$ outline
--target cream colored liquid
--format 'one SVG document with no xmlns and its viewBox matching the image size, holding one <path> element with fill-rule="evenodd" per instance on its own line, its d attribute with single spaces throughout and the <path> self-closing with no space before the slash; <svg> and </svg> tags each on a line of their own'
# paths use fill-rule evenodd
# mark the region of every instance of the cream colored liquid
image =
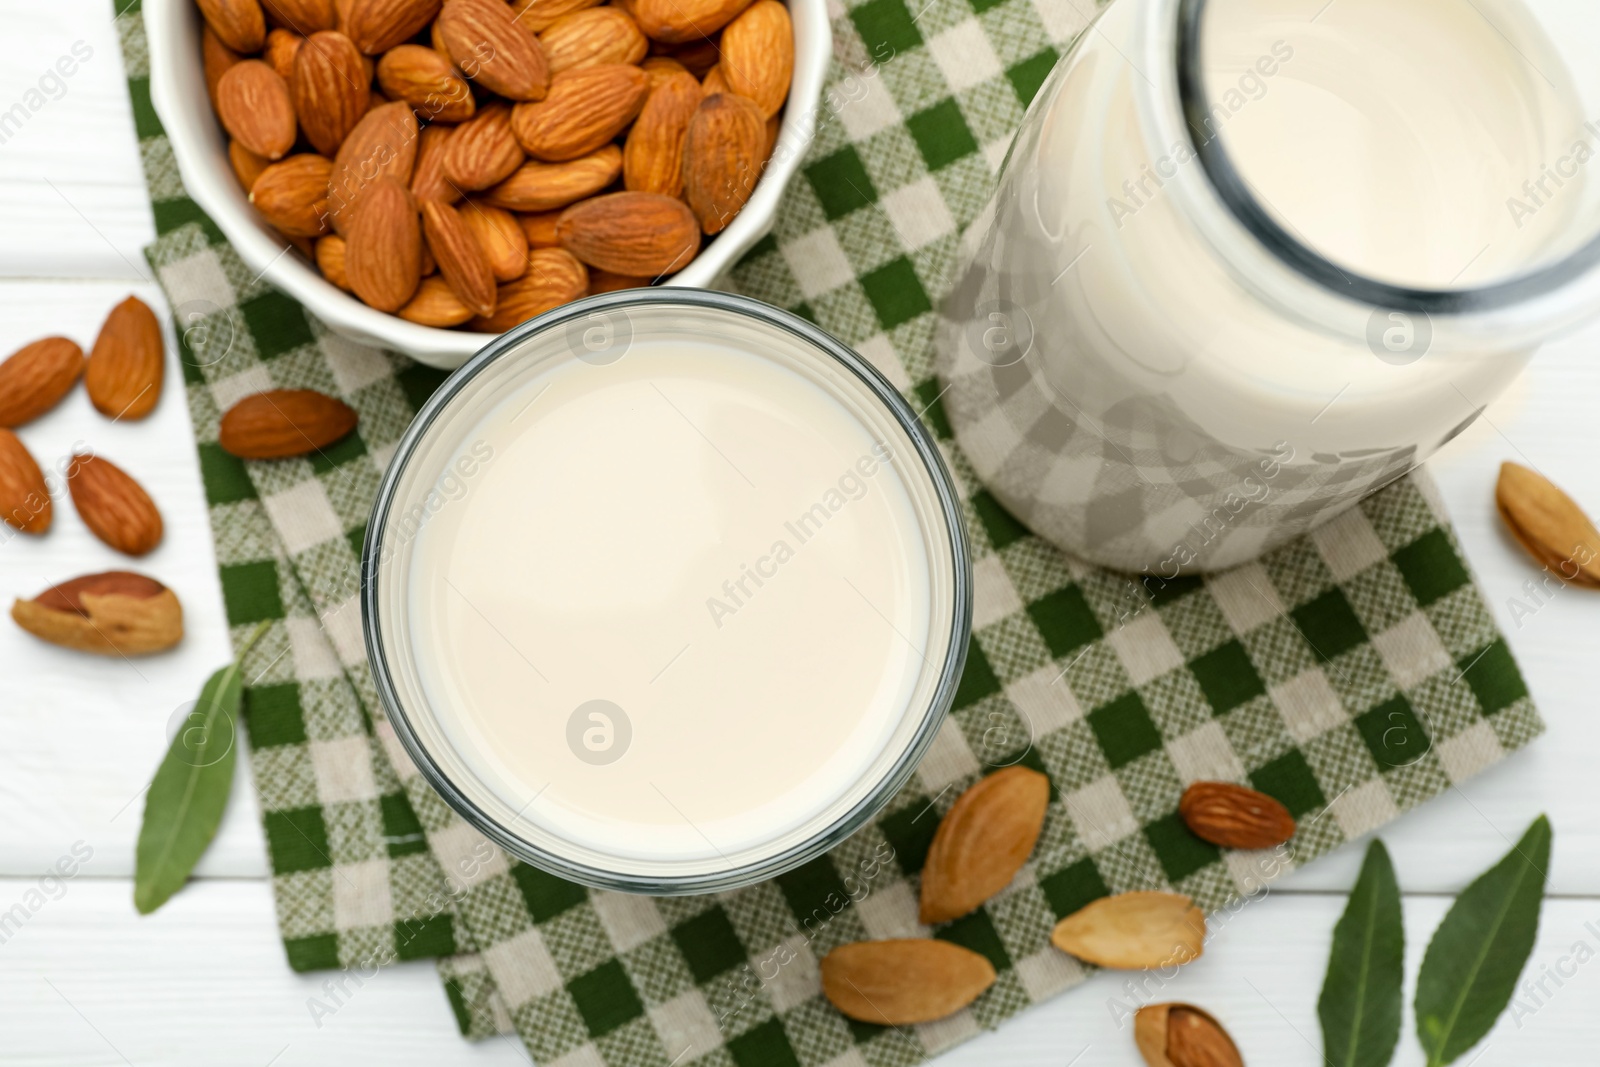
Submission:
<svg viewBox="0 0 1600 1067">
<path fill-rule="evenodd" d="M 858 782 L 906 712 L 929 640 L 930 580 L 922 533 L 889 451 L 835 398 L 790 369 L 730 347 L 640 343 L 612 366 L 566 363 L 521 386 L 465 437 L 460 456 L 489 455 L 462 498 L 441 508 L 421 529 L 411 562 L 411 623 L 423 688 L 457 751 L 507 804 L 560 837 L 621 857 L 711 859 L 773 838 L 820 812 Z M 619 759 L 596 763 L 621 742 L 618 724 L 585 719 L 579 745 L 593 745 L 586 760 L 569 743 L 569 721 L 580 706 L 597 699 L 621 709 L 632 732 Z"/>
</svg>

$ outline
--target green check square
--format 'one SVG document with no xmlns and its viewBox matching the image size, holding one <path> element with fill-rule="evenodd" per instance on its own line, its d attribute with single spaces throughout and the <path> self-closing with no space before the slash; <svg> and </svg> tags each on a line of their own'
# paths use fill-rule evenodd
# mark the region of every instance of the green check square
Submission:
<svg viewBox="0 0 1600 1067">
<path fill-rule="evenodd" d="M 347 462 L 367 454 L 367 447 L 360 432 L 352 432 L 341 439 L 311 453 L 307 458 L 314 474 L 320 475 L 335 469 Z"/>
<path fill-rule="evenodd" d="M 1175 812 L 1144 827 L 1144 835 L 1156 854 L 1168 879 L 1175 884 L 1221 858 L 1221 849 L 1195 835 L 1184 822 L 1179 814 Z"/>
<path fill-rule="evenodd" d="M 913 17 L 903 0 L 870 0 L 850 12 L 850 16 L 868 50 L 877 61 L 883 62 L 895 55 L 922 44 L 922 37 Z"/>
<path fill-rule="evenodd" d="M 1006 74 L 1023 106 L 1029 105 L 1057 62 L 1059 55 L 1054 48 L 1046 47 L 1044 50 L 1008 68 Z"/>
<path fill-rule="evenodd" d="M 932 304 L 908 257 L 901 256 L 862 276 L 860 283 L 885 330 L 890 330 L 932 309 Z"/>
<path fill-rule="evenodd" d="M 383 794 L 379 798 L 381 819 L 388 853 L 392 858 L 427 852 L 428 846 L 422 825 L 407 797 L 402 793 Z"/>
<path fill-rule="evenodd" d="M 985 531 L 993 548 L 999 550 L 1029 535 L 1029 529 L 1016 518 L 987 490 L 980 490 L 971 496 L 970 502 Z"/>
<path fill-rule="evenodd" d="M 1505 641 L 1498 638 L 1480 652 L 1465 658 L 1458 664 L 1466 681 L 1477 699 L 1485 716 L 1491 716 L 1529 694 L 1522 675 Z"/>
<path fill-rule="evenodd" d="M 1002 690 L 1000 682 L 975 636 L 969 640 L 964 669 L 952 701 L 952 711 L 958 711 Z"/>
<path fill-rule="evenodd" d="M 1005 2 L 1005 0 L 969 0 L 969 3 L 974 13 L 981 14 Z"/>
<path fill-rule="evenodd" d="M 567 989 L 592 1037 L 598 1037 L 610 1032 L 643 1014 L 643 1006 L 638 995 L 619 960 L 613 959 L 567 983 Z"/>
<path fill-rule="evenodd" d="M 806 166 L 805 174 L 822 207 L 828 221 L 834 221 L 878 199 L 876 190 L 855 148 L 849 145 Z"/>
<path fill-rule="evenodd" d="M 942 395 L 945 389 L 936 377 L 930 377 L 917 385 L 914 391 L 918 400 L 924 424 L 941 439 L 948 440 L 953 437 L 953 431 L 943 404 Z"/>
<path fill-rule="evenodd" d="M 1063 918 L 1080 910 L 1095 900 L 1109 895 L 1110 891 L 1099 872 L 1092 858 L 1086 857 L 1040 880 L 1039 885 L 1056 917 Z"/>
<path fill-rule="evenodd" d="M 1163 607 L 1204 586 L 1204 580 L 1197 575 L 1182 575 L 1171 579 L 1165 579 L 1153 576 L 1147 576 L 1142 583 L 1151 596 L 1151 606 L 1158 608 Z"/>
<path fill-rule="evenodd" d="M 219 573 L 229 626 L 234 626 L 284 617 L 284 611 L 279 591 L 276 563 L 269 560 L 249 563 L 219 566 Z"/>
<path fill-rule="evenodd" d="M 912 875 L 922 870 L 940 819 L 929 798 L 917 796 L 896 811 L 879 818 L 878 827 L 894 851 L 896 862 L 905 874 Z"/>
<path fill-rule="evenodd" d="M 512 865 L 511 874 L 535 923 L 543 923 L 584 901 L 587 895 L 583 887 L 527 864 L 518 862 Z"/>
<path fill-rule="evenodd" d="M 265 360 L 315 341 L 302 308 L 286 295 L 276 290 L 268 290 L 257 296 L 239 304 L 239 310 L 255 343 L 258 355 Z"/>
<path fill-rule="evenodd" d="M 294 809 L 264 812 L 263 820 L 269 854 L 275 875 L 331 867 L 327 827 L 320 807 L 310 806 Z"/>
<path fill-rule="evenodd" d="M 290 682 L 281 684 L 253 686 L 244 691 L 245 724 L 252 749 L 259 750 L 280 745 L 300 743 L 307 739 L 298 683 Z"/>
<path fill-rule="evenodd" d="M 200 471 L 208 505 L 218 505 L 256 498 L 257 494 L 242 460 L 227 453 L 217 443 L 203 442 L 198 445 Z"/>
<path fill-rule="evenodd" d="M 395 373 L 394 381 L 399 385 L 413 412 L 418 411 L 446 379 L 450 372 L 418 363 L 414 363 Z"/>
<path fill-rule="evenodd" d="M 1240 641 L 1235 639 L 1192 660 L 1189 666 L 1215 715 L 1220 715 L 1266 692 L 1266 687 Z"/>
<path fill-rule="evenodd" d="M 152 214 L 157 236 L 168 234 L 186 224 L 195 223 L 201 225 L 210 241 L 221 241 L 221 236 L 214 224 L 190 198 L 184 197 L 177 199 L 152 202 Z"/>
<path fill-rule="evenodd" d="M 1053 657 L 1059 658 L 1067 655 L 1103 636 L 1103 630 L 1080 586 L 1072 585 L 1049 594 L 1029 604 L 1026 610 L 1045 641 Z"/>
<path fill-rule="evenodd" d="M 1325 804 L 1326 800 L 1315 775 L 1301 751 L 1295 748 L 1259 767 L 1249 775 L 1253 788 L 1280 801 L 1296 819 Z"/>
<path fill-rule="evenodd" d="M 403 960 L 431 958 L 452 953 L 456 948 L 453 926 L 453 916 L 446 911 L 432 916 L 396 921 L 394 925 L 397 958 Z"/>
<path fill-rule="evenodd" d="M 802 1067 L 801 1062 L 783 1029 L 780 1019 L 773 1018 L 728 1041 L 725 1048 L 737 1067 Z"/>
<path fill-rule="evenodd" d="M 150 84 L 148 78 L 129 78 L 128 83 L 136 134 L 140 140 L 152 137 L 161 136 L 164 132 L 150 97 Z"/>
<path fill-rule="evenodd" d="M 978 146 L 955 99 L 948 98 L 943 101 L 908 118 L 906 124 L 921 153 L 929 171 L 936 171 L 978 150 Z"/>
<path fill-rule="evenodd" d="M 299 972 L 333 969 L 339 967 L 338 934 L 322 934 L 300 938 L 285 938 L 284 942 L 289 964 L 292 970 Z"/>
<path fill-rule="evenodd" d="M 790 909 L 804 923 L 807 918 L 814 918 L 819 922 L 824 921 L 834 913 L 840 902 L 849 900 L 851 895 L 828 856 L 822 856 L 786 873 L 777 876 L 775 880 Z"/>
<path fill-rule="evenodd" d="M 1431 744 L 1426 730 L 1407 699 L 1402 694 L 1373 708 L 1356 719 L 1355 726 L 1380 767 L 1392 768 L 1411 764 L 1424 755 Z"/>
<path fill-rule="evenodd" d="M 1139 694 L 1135 691 L 1131 691 L 1088 714 L 1089 724 L 1111 768 L 1115 770 L 1162 746 L 1161 736 Z"/>
<path fill-rule="evenodd" d="M 981 907 L 977 910 L 942 926 L 935 935 L 936 938 L 960 945 L 986 957 L 998 972 L 1011 967 L 1011 959 L 987 909 Z"/>
<path fill-rule="evenodd" d="M 748 955 L 725 911 L 719 906 L 714 906 L 706 911 L 672 928 L 672 936 L 697 983 L 706 983 L 725 971 L 746 961 Z"/>
<path fill-rule="evenodd" d="M 1470 577 L 1443 530 L 1434 529 L 1392 553 L 1391 557 L 1419 604 L 1425 607 L 1470 582 Z"/>
<path fill-rule="evenodd" d="M 1367 642 L 1368 634 L 1342 591 L 1335 587 L 1295 609 L 1290 614 L 1301 634 L 1321 662 L 1328 662 L 1345 652 Z"/>
</svg>

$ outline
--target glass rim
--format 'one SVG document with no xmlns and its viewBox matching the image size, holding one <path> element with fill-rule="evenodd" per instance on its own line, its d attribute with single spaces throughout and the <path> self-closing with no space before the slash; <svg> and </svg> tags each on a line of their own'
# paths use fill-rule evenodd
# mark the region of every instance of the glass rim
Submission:
<svg viewBox="0 0 1600 1067">
<path fill-rule="evenodd" d="M 664 287 L 621 291 L 581 298 L 528 320 L 492 340 L 453 372 L 422 406 L 402 436 L 380 481 L 363 545 L 360 574 L 361 623 L 366 655 L 386 718 L 425 780 L 471 825 L 512 856 L 555 875 L 593 888 L 654 895 L 685 895 L 717 892 L 750 885 L 793 869 L 826 852 L 859 830 L 906 784 L 931 745 L 951 708 L 965 663 L 972 616 L 971 560 L 960 499 L 938 447 L 904 397 L 863 357 L 822 329 L 790 312 L 741 295 L 702 289 Z M 856 376 L 907 436 L 931 483 L 951 554 L 953 607 L 948 646 L 935 687 L 911 739 L 879 782 L 852 807 L 814 835 L 775 854 L 723 870 L 681 875 L 648 875 L 608 870 L 571 860 L 530 843 L 503 826 L 456 786 L 419 738 L 400 697 L 383 640 L 378 585 L 382 547 L 403 475 L 437 419 L 476 376 L 531 337 L 594 313 L 646 306 L 673 306 L 708 309 L 744 316 L 793 335 Z"/>
</svg>

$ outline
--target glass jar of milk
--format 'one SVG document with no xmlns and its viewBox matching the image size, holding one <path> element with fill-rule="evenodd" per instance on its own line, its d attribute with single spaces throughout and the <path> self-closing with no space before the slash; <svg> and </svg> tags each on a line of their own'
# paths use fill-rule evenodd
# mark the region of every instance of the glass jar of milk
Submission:
<svg viewBox="0 0 1600 1067">
<path fill-rule="evenodd" d="M 965 267 L 945 307 L 939 341 L 946 407 L 967 455 L 995 495 L 1039 534 L 1093 563 L 1165 577 L 1235 565 L 1302 533 L 1407 472 L 1472 422 L 1543 341 L 1600 309 L 1600 184 L 1589 171 L 1600 146 L 1600 67 L 1586 51 L 1600 25 L 1591 7 L 1554 0 L 1113 0 L 1058 66 L 1033 103 L 1004 165 L 998 191 L 966 238 Z"/>
</svg>

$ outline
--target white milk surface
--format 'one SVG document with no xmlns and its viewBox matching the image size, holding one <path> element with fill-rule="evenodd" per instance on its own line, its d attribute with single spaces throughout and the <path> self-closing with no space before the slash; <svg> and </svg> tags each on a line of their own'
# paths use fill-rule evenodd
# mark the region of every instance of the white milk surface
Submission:
<svg viewBox="0 0 1600 1067">
<path fill-rule="evenodd" d="M 905 714 L 929 640 L 931 583 L 923 533 L 888 451 L 840 402 L 802 375 L 759 355 L 711 344 L 638 343 L 615 364 L 564 363 L 522 385 L 467 434 L 459 454 L 484 460 L 462 497 L 444 506 L 421 530 L 410 562 L 411 631 L 427 698 L 469 767 L 514 809 L 552 833 L 611 855 L 693 861 L 760 845 L 822 811 L 857 783 Z"/>
</svg>

